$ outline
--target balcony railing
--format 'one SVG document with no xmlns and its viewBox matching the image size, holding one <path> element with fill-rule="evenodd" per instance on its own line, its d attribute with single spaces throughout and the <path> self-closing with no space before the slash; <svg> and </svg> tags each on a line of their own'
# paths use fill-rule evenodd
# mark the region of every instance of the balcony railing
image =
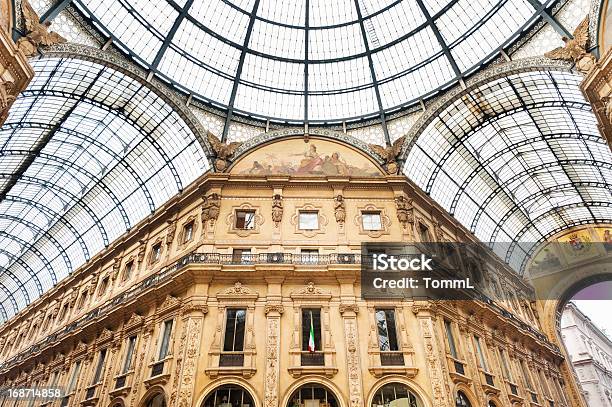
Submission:
<svg viewBox="0 0 612 407">
<path fill-rule="evenodd" d="M 462 375 L 465 375 L 465 372 L 463 363 L 460 362 L 456 360 L 455 359 L 454 364 L 455 372 Z"/>
<path fill-rule="evenodd" d="M 221 367 L 242 367 L 244 364 L 244 354 L 240 352 L 241 353 L 224 353 L 220 354 L 219 365 Z"/>
<path fill-rule="evenodd" d="M 238 256 L 231 254 L 208 253 L 190 253 L 172 264 L 165 267 L 111 299 L 101 306 L 88 312 L 79 318 L 35 344 L 9 359 L 0 365 L 0 370 L 10 367 L 39 352 L 48 345 L 58 342 L 91 321 L 107 315 L 118 306 L 132 300 L 148 289 L 159 285 L 169 280 L 177 271 L 190 264 L 220 264 L 224 265 L 281 264 L 306 265 L 353 264 L 360 264 L 372 262 L 372 256 L 358 253 L 312 254 L 273 253 L 245 254 Z M 500 306 L 483 294 L 479 293 L 474 298 L 485 303 L 524 330 L 529 332 L 558 351 L 558 347 L 548 341 L 545 335 L 539 332 Z"/>
<path fill-rule="evenodd" d="M 404 356 L 402 352 L 386 351 L 380 353 L 381 366 L 404 366 Z"/>
<path fill-rule="evenodd" d="M 325 366 L 324 352 L 301 352 L 301 366 Z"/>
</svg>

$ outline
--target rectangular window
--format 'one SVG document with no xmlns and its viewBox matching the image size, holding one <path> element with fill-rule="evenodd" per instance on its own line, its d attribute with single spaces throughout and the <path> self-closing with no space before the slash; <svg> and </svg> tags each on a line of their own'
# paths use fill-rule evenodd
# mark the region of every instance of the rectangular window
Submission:
<svg viewBox="0 0 612 407">
<path fill-rule="evenodd" d="M 527 369 L 523 360 L 520 360 L 519 364 L 527 387 L 530 391 L 534 391 L 533 390 L 532 382 Z"/>
<path fill-rule="evenodd" d="M 304 263 L 313 264 L 317 263 L 318 259 L 319 250 L 317 249 L 301 249 L 300 253 L 301 255 L 301 261 Z"/>
<path fill-rule="evenodd" d="M 247 230 L 254 229 L 255 223 L 255 210 L 237 210 L 235 214 L 235 228 L 238 229 Z"/>
<path fill-rule="evenodd" d="M 67 394 L 71 393 L 75 390 L 81 365 L 81 361 L 77 361 L 75 364 L 69 383 L 67 390 Z"/>
<path fill-rule="evenodd" d="M 134 264 L 134 262 L 132 261 L 128 261 L 130 262 L 126 263 L 124 271 L 123 278 L 124 281 L 129 279 L 131 276 L 133 270 Z"/>
<path fill-rule="evenodd" d="M 367 212 L 362 212 L 362 226 L 364 230 L 369 231 L 377 231 L 382 230 L 381 211 L 369 211 Z"/>
<path fill-rule="evenodd" d="M 135 335 L 128 337 L 126 351 L 124 361 L 122 372 L 124 374 L 131 370 L 133 361 L 133 357 L 137 336 Z"/>
<path fill-rule="evenodd" d="M 228 352 L 242 352 L 244 349 L 245 325 L 246 319 L 246 309 L 228 309 L 226 313 L 226 319 L 224 343 L 223 351 Z"/>
<path fill-rule="evenodd" d="M 234 248 L 232 252 L 232 259 L 233 263 L 239 263 L 237 264 L 247 263 L 251 261 L 251 250 L 249 249 Z"/>
<path fill-rule="evenodd" d="M 162 360 L 168 355 L 170 340 L 173 324 L 173 320 L 168 320 L 164 322 L 163 331 L 161 345 L 159 351 L 158 360 Z"/>
<path fill-rule="evenodd" d="M 160 260 L 161 256 L 161 243 L 157 243 L 152 247 L 151 262 L 152 263 L 154 263 Z"/>
<path fill-rule="evenodd" d="M 106 291 L 108 287 L 109 283 L 109 277 L 104 277 L 106 278 L 103 278 L 100 284 L 99 293 L 100 296 L 104 294 Z"/>
<path fill-rule="evenodd" d="M 314 230 L 319 229 L 318 216 L 318 211 L 299 211 L 299 229 L 304 230 Z"/>
<path fill-rule="evenodd" d="M 100 351 L 96 368 L 94 376 L 92 383 L 92 385 L 100 382 L 102 377 L 106 355 L 106 349 L 104 349 Z"/>
<path fill-rule="evenodd" d="M 306 308 L 302 310 L 302 351 L 316 352 L 321 351 L 321 309 Z"/>
<path fill-rule="evenodd" d="M 447 320 L 444 320 L 444 324 L 450 353 L 453 358 L 456 359 L 458 358 L 456 346 L 453 333 L 452 328 L 451 322 Z"/>
<path fill-rule="evenodd" d="M 377 309 L 375 314 L 378 334 L 379 349 L 382 351 L 398 351 L 399 349 L 398 342 L 395 319 L 395 312 L 391 309 L 382 309 L 378 310 Z"/>
<path fill-rule="evenodd" d="M 481 368 L 485 371 L 487 371 L 487 367 L 486 360 L 482 346 L 480 338 L 478 336 L 474 335 L 474 343 L 475 345 L 479 363 Z"/>
<path fill-rule="evenodd" d="M 421 223 L 419 223 L 419 233 L 420 241 L 423 242 L 427 242 L 431 241 L 428 227 L 424 225 Z"/>
<path fill-rule="evenodd" d="M 186 224 L 185 224 L 183 228 L 183 243 L 186 243 L 192 240 L 193 238 L 194 222 L 190 222 Z"/>
<path fill-rule="evenodd" d="M 499 351 L 500 363 L 502 367 L 502 371 L 505 379 L 512 381 L 512 375 L 509 369 L 509 368 L 504 350 L 500 348 Z"/>
</svg>

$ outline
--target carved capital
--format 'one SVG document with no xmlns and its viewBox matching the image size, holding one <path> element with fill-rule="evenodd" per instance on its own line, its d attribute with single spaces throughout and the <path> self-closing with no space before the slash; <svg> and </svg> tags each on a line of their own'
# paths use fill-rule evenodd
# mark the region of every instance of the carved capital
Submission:
<svg viewBox="0 0 612 407">
<path fill-rule="evenodd" d="M 340 304 L 339 309 L 340 313 L 343 314 L 352 312 L 356 314 L 358 314 L 359 310 L 359 307 L 356 305 L 358 304 Z"/>
<path fill-rule="evenodd" d="M 284 312 L 284 306 L 281 304 L 267 304 L 264 309 L 266 316 L 270 313 L 275 313 L 275 312 L 282 315 Z"/>
</svg>

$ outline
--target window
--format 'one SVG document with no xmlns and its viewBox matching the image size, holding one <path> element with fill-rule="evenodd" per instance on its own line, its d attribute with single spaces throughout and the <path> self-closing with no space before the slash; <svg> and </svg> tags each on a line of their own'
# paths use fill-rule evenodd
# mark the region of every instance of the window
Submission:
<svg viewBox="0 0 612 407">
<path fill-rule="evenodd" d="M 301 261 L 304 263 L 314 264 L 317 263 L 318 259 L 319 250 L 317 249 L 301 249 L 300 253 L 301 255 Z"/>
<path fill-rule="evenodd" d="M 307 309 L 302 309 L 302 351 L 306 351 L 313 352 L 321 350 L 321 332 L 320 309 L 313 309 L 309 308 Z"/>
<path fill-rule="evenodd" d="M 243 264 L 251 261 L 251 249 L 235 248 L 234 247 L 232 254 L 232 259 L 233 263 Z"/>
<path fill-rule="evenodd" d="M 483 349 L 482 347 L 480 338 L 478 336 L 474 335 L 474 342 L 476 350 L 477 356 L 478 354 L 478 361 L 479 363 L 481 368 L 485 371 L 487 371 L 487 367 L 486 360 Z"/>
<path fill-rule="evenodd" d="M 245 327 L 246 317 L 246 309 L 228 309 L 226 313 L 226 319 L 224 343 L 223 352 L 242 352 L 244 348 Z"/>
<path fill-rule="evenodd" d="M 81 365 L 81 361 L 77 361 L 75 364 L 68 386 L 66 393 L 66 394 L 70 394 L 71 393 L 75 390 Z"/>
<path fill-rule="evenodd" d="M 471 403 L 467 397 L 462 391 L 458 391 L 456 397 L 456 407 L 471 407 Z"/>
<path fill-rule="evenodd" d="M 104 349 L 100 351 L 96 368 L 94 376 L 92 383 L 92 385 L 100 382 L 102 377 L 102 373 L 103 373 L 106 354 L 106 349 Z"/>
<path fill-rule="evenodd" d="M 164 359 L 168 354 L 170 341 L 172 330 L 173 324 L 173 320 L 168 320 L 164 322 L 163 329 L 162 339 L 159 351 L 158 360 Z"/>
<path fill-rule="evenodd" d="M 165 397 L 163 393 L 158 393 L 149 399 L 146 403 L 146 407 L 166 407 L 167 405 Z"/>
<path fill-rule="evenodd" d="M 133 271 L 134 265 L 134 261 L 128 261 L 125 266 L 124 272 L 123 275 L 123 281 L 124 281 L 128 280 L 131 276 Z"/>
<path fill-rule="evenodd" d="M 506 357 L 504 350 L 500 348 L 499 351 L 500 363 L 502 367 L 502 372 L 504 376 L 504 378 L 510 381 L 512 381 L 512 376 L 510 371 L 508 365 Z"/>
<path fill-rule="evenodd" d="M 297 406 L 302 407 L 338 407 L 339 403 L 334 394 L 334 393 L 322 385 L 313 383 L 308 383 L 299 387 L 291 396 L 286 407 L 293 407 Z"/>
<path fill-rule="evenodd" d="M 379 349 L 382 351 L 399 351 L 395 320 L 395 312 L 391 309 L 381 309 L 377 310 L 375 314 L 378 334 Z"/>
<path fill-rule="evenodd" d="M 520 360 L 519 362 L 521 369 L 527 388 L 531 391 L 533 391 L 533 389 L 532 382 L 527 369 L 523 360 Z"/>
<path fill-rule="evenodd" d="M 255 405 L 250 393 L 242 387 L 236 384 L 225 384 L 219 387 L 218 387 L 210 394 L 206 398 L 201 407 L 227 407 L 231 406 L 248 407 L 254 407 Z"/>
<path fill-rule="evenodd" d="M 314 230 L 319 228 L 318 211 L 299 211 L 299 229 L 304 230 Z"/>
<path fill-rule="evenodd" d="M 244 354 L 242 353 L 244 349 L 246 314 L 246 309 L 228 309 L 226 313 L 225 332 L 223 348 L 223 352 L 220 356 L 219 361 L 219 367 L 240 366 L 244 366 Z"/>
<path fill-rule="evenodd" d="M 80 309 L 82 309 L 84 306 L 87 299 L 87 290 L 85 290 L 81 295 L 79 300 L 78 307 Z"/>
<path fill-rule="evenodd" d="M 427 242 L 431 241 L 428 227 L 424 225 L 421 223 L 419 223 L 419 237 L 421 242 Z"/>
<path fill-rule="evenodd" d="M 451 322 L 447 320 L 444 320 L 444 324 L 450 353 L 453 358 L 456 359 L 458 358 L 457 350 L 456 348 L 452 327 Z"/>
<path fill-rule="evenodd" d="M 158 262 L 161 258 L 161 243 L 156 243 L 156 244 L 152 246 L 151 259 L 151 261 L 149 262 L 153 263 Z"/>
<path fill-rule="evenodd" d="M 412 407 L 420 407 L 423 405 L 418 397 L 407 385 L 399 383 L 388 383 L 381 387 L 373 396 L 371 407 L 395 406 Z"/>
<path fill-rule="evenodd" d="M 377 231 L 382 230 L 381 211 L 368 211 L 366 212 L 362 212 L 362 226 L 364 230 L 369 231 Z"/>
<path fill-rule="evenodd" d="M 108 287 L 109 283 L 109 278 L 108 276 L 104 278 L 103 278 L 100 284 L 99 293 L 100 296 L 104 294 L 106 291 Z"/>
<path fill-rule="evenodd" d="M 186 243 L 192 240 L 193 239 L 194 223 L 192 220 L 191 222 L 189 222 L 183 226 L 183 242 L 181 243 Z"/>
<path fill-rule="evenodd" d="M 254 229 L 255 225 L 255 210 L 237 210 L 235 218 L 235 228 L 238 229 L 247 230 Z"/>
<path fill-rule="evenodd" d="M 134 335 L 128 338 L 127 342 L 127 346 L 124 360 L 122 372 L 124 374 L 131 370 L 132 368 L 133 360 L 133 356 L 137 337 L 138 336 Z"/>
</svg>

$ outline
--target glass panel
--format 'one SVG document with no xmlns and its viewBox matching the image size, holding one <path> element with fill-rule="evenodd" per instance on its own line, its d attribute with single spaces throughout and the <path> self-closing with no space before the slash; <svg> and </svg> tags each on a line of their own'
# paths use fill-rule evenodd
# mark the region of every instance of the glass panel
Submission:
<svg viewBox="0 0 612 407">
<path fill-rule="evenodd" d="M 125 373 L 131 370 L 133 361 L 133 355 L 134 353 L 137 336 L 133 336 L 129 337 L 127 343 L 127 348 L 125 354 L 124 362 L 123 366 L 122 373 Z"/>
<path fill-rule="evenodd" d="M 158 360 L 162 360 L 167 356 L 169 349 L 169 344 L 172 331 L 173 324 L 173 320 L 169 320 L 164 322 L 163 329 L 163 334 L 159 352 Z"/>
<path fill-rule="evenodd" d="M 306 230 L 315 230 L 319 228 L 318 223 L 318 212 L 299 212 L 299 229 Z"/>
<path fill-rule="evenodd" d="M 226 312 L 226 321 L 223 351 L 238 352 L 243 351 L 244 347 L 245 328 L 246 316 L 246 309 L 228 309 Z"/>
<path fill-rule="evenodd" d="M 380 212 L 362 212 L 362 225 L 364 230 L 377 231 L 382 229 L 381 215 Z"/>
<path fill-rule="evenodd" d="M 448 343 L 450 351 L 452 357 L 456 359 L 458 358 L 456 346 L 452 328 L 451 322 L 447 320 L 444 320 L 445 329 Z"/>
<path fill-rule="evenodd" d="M 104 349 L 100 351 L 98 361 L 93 379 L 92 384 L 96 384 L 100 382 L 101 380 L 102 374 L 103 372 L 106 355 L 106 349 Z"/>
<path fill-rule="evenodd" d="M 313 351 L 317 352 L 322 351 L 321 344 L 321 309 L 312 309 L 308 308 L 306 309 L 302 309 L 302 351 Z M 314 345 L 314 350 L 311 346 Z M 312 338 L 311 335 L 311 330 L 312 332 Z"/>
</svg>

